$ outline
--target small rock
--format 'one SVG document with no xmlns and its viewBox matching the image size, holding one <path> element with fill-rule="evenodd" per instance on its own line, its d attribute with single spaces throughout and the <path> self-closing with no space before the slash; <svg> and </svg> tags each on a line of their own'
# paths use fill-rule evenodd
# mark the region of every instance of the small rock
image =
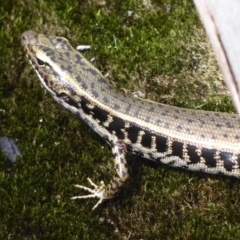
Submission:
<svg viewBox="0 0 240 240">
<path fill-rule="evenodd" d="M 0 137 L 0 150 L 1 150 L 5 153 L 7 157 L 13 165 L 15 163 L 17 156 L 22 156 L 20 151 L 14 139 L 3 136 L 5 137 Z"/>
</svg>

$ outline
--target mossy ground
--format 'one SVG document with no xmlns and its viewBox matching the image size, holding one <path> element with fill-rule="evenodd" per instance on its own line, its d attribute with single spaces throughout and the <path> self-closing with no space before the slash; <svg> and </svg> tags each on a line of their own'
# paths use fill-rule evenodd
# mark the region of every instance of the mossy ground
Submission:
<svg viewBox="0 0 240 240">
<path fill-rule="evenodd" d="M 33 1 L 1 1 L 0 16 L 1 21 L 0 40 L 0 136 L 11 136 L 16 139 L 23 156 L 18 159 L 12 168 L 4 155 L 0 152 L 0 239 L 239 239 L 240 233 L 240 184 L 239 180 L 217 176 L 202 175 L 177 170 L 131 156 L 128 157 L 131 179 L 125 189 L 113 200 L 107 201 L 94 211 L 90 211 L 97 200 L 71 201 L 69 197 L 84 193 L 72 187 L 74 183 L 88 184 L 86 178 L 91 177 L 96 182 L 102 180 L 108 181 L 114 172 L 111 160 L 113 156 L 108 145 L 81 121 L 63 109 L 44 91 L 24 55 L 20 40 L 21 33 L 30 29 L 48 34 L 63 36 L 69 39 L 72 45 L 85 44 L 91 45 L 91 50 L 84 53 L 87 59 L 95 58 L 94 64 L 104 74 L 109 73 L 108 80 L 119 89 L 124 88 L 130 91 L 143 90 L 149 99 L 175 106 L 232 112 L 233 108 L 206 35 L 192 1 L 179 0 L 147 1 L 137 0 L 117 1 L 45 1 L 41 0 Z"/>
</svg>

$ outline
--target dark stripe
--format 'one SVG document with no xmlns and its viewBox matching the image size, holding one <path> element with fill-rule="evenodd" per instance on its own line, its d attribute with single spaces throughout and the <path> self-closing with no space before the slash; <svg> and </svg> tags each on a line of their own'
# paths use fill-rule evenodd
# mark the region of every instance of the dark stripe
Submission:
<svg viewBox="0 0 240 240">
<path fill-rule="evenodd" d="M 122 119 L 117 117 L 113 117 L 113 120 L 110 122 L 109 127 L 106 128 L 107 130 L 111 132 L 119 129 L 123 129 L 125 125 L 125 121 Z"/>
<path fill-rule="evenodd" d="M 183 158 L 183 144 L 182 142 L 174 141 L 172 145 L 172 155 L 176 156 L 180 156 L 178 157 Z"/>
<path fill-rule="evenodd" d="M 108 117 L 108 112 L 96 106 L 95 105 L 93 109 L 90 109 L 88 106 L 89 103 L 90 105 L 90 101 L 88 100 L 84 97 L 82 97 L 81 100 L 81 108 L 87 116 L 88 115 L 92 115 L 93 119 L 98 120 L 100 123 L 100 125 L 103 125 L 104 122 L 107 121 Z M 68 102 L 69 104 L 69 101 Z"/>
<path fill-rule="evenodd" d="M 95 105 L 93 109 L 90 109 L 90 111 L 94 114 L 92 115 L 95 120 L 99 120 L 101 124 L 101 125 L 106 121 L 108 120 L 108 114 L 109 116 L 108 112 L 96 106 Z"/>
<path fill-rule="evenodd" d="M 89 102 L 87 99 L 83 98 L 82 99 L 81 104 L 81 108 L 84 112 L 85 114 L 90 115 L 90 110 L 87 106 L 87 105 Z"/>
<path fill-rule="evenodd" d="M 232 160 L 232 158 L 233 154 L 228 152 L 221 152 L 220 155 L 221 158 L 224 162 L 224 166 L 226 170 L 231 171 L 232 171 L 233 166 L 235 165 Z"/>
<path fill-rule="evenodd" d="M 209 167 L 216 167 L 216 159 L 215 161 L 214 157 L 216 153 L 216 150 L 215 149 L 211 149 L 203 148 L 202 151 L 202 156 L 205 160 L 206 161 L 206 165 Z"/>
<path fill-rule="evenodd" d="M 197 151 L 196 153 L 197 147 L 193 145 L 189 145 L 188 143 L 187 148 L 187 152 L 190 158 L 191 162 L 192 163 L 196 164 L 200 162 L 200 156 L 198 156 Z"/>
<path fill-rule="evenodd" d="M 131 127 L 130 125 L 130 127 L 126 129 L 126 131 L 128 134 L 128 138 L 132 143 L 136 143 L 139 132 L 139 131 L 142 129 L 137 126 L 132 125 Z"/>
<path fill-rule="evenodd" d="M 165 137 L 156 135 L 156 144 L 157 152 L 166 152 L 167 150 L 167 138 Z"/>
<path fill-rule="evenodd" d="M 151 140 L 152 134 L 148 132 L 144 132 L 146 133 L 142 136 L 142 140 L 141 143 L 143 147 L 148 148 L 150 149 L 151 147 Z"/>
<path fill-rule="evenodd" d="M 115 132 L 115 134 L 119 140 L 123 140 L 124 138 L 124 133 L 120 130 L 122 129 L 116 129 Z"/>
</svg>

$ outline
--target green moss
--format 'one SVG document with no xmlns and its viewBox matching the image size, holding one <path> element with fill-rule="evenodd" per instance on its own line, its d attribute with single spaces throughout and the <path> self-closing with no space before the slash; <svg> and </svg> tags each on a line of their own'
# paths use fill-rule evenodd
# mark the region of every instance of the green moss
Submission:
<svg viewBox="0 0 240 240">
<path fill-rule="evenodd" d="M 95 211 L 90 211 L 97 200 L 70 201 L 70 196 L 83 194 L 73 187 L 74 183 L 88 184 L 86 178 L 91 176 L 94 181 L 109 180 L 114 172 L 111 161 L 112 155 L 108 145 L 81 121 L 59 107 L 41 87 L 35 74 L 25 59 L 20 42 L 21 33 L 30 29 L 53 35 L 66 36 L 74 47 L 78 44 L 91 44 L 91 50 L 83 54 L 89 59 L 95 57 L 95 64 L 103 74 L 109 73 L 108 80 L 118 87 L 133 91 L 141 89 L 147 93 L 147 97 L 153 100 L 183 107 L 232 112 L 233 108 L 224 86 L 221 75 L 200 21 L 191 1 L 143 1 L 149 4 L 144 5 L 141 1 L 42 1 L 16 1 L 1 3 L 0 60 L 0 136 L 11 136 L 16 139 L 23 156 L 18 159 L 14 167 L 10 167 L 5 156 L 0 153 L 0 239 L 220 239 L 238 239 L 240 232 L 239 226 L 240 214 L 238 199 L 240 191 L 239 181 L 221 177 L 195 174 L 176 170 L 131 156 L 128 157 L 131 178 L 126 188 L 114 199 L 103 204 Z"/>
</svg>

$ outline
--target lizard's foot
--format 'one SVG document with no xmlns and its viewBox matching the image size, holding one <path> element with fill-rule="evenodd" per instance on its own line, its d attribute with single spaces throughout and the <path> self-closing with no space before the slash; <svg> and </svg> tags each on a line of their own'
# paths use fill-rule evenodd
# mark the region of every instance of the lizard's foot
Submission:
<svg viewBox="0 0 240 240">
<path fill-rule="evenodd" d="M 106 196 L 105 189 L 105 185 L 103 181 L 101 181 L 100 186 L 94 184 L 90 178 L 87 178 L 87 179 L 89 182 L 94 188 L 92 189 L 78 184 L 74 185 L 76 187 L 82 189 L 91 193 L 92 194 L 81 196 L 75 196 L 71 198 L 72 200 L 77 199 L 94 198 L 98 198 L 99 200 L 95 206 L 91 209 L 93 210 L 97 208 L 99 204 L 101 204 L 104 200 L 110 198 Z"/>
</svg>

